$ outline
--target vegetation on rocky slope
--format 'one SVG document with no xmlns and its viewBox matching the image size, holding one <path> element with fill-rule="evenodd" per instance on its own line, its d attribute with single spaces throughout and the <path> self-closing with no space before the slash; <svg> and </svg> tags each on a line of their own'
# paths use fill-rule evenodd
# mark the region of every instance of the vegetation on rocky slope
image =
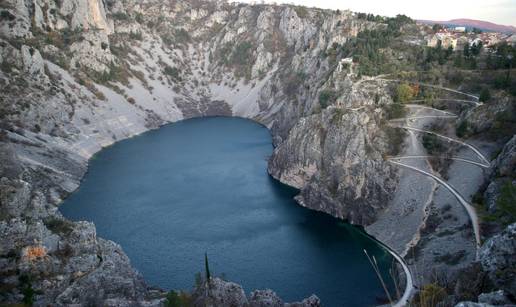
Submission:
<svg viewBox="0 0 516 307">
<path fill-rule="evenodd" d="M 488 55 L 474 46 L 461 52 L 440 48 L 430 48 L 417 44 L 421 31 L 432 31 L 402 15 L 391 18 L 286 5 L 251 5 L 198 1 L 109 1 L 81 0 L 79 6 L 70 6 L 62 1 L 30 1 L 30 8 L 10 0 L 0 5 L 0 157 L 2 161 L 0 181 L 2 246 L 1 276 L 7 285 L 1 299 L 13 303 L 25 297 L 26 302 L 71 304 L 76 302 L 104 305 L 109 298 L 122 305 L 164 300 L 164 293 L 152 294 L 132 268 L 120 247 L 96 237 L 93 224 L 68 222 L 55 213 L 55 205 L 76 188 L 86 169 L 87 160 L 95 151 L 116 141 L 182 118 L 210 115 L 233 115 L 252 118 L 271 128 L 276 149 L 269 163 L 269 172 L 279 180 L 302 189 L 298 199 L 303 205 L 364 225 L 372 223 L 387 206 L 397 188 L 398 170 L 386 161 L 386 157 L 403 153 L 406 133 L 389 125 L 389 120 L 405 117 L 407 110 L 404 104 L 416 100 L 433 107 L 449 109 L 461 115 L 455 131 L 458 136 L 505 142 L 514 135 L 516 119 L 514 110 L 516 79 L 507 68 L 516 66 L 515 48 L 501 43 Z M 513 260 L 505 251 L 511 232 L 507 231 L 486 243 L 482 265 L 476 264 L 463 268 L 456 283 L 437 280 L 422 288 L 417 300 L 424 306 L 451 299 L 475 299 L 480 292 L 502 289 L 515 296 L 510 278 L 514 272 L 493 259 Z M 502 232 L 504 226 L 514 221 L 514 146 L 499 152 L 494 173 L 480 192 L 479 203 L 492 218 L 493 235 Z M 443 85 L 482 95 L 484 105 L 469 111 L 464 106 L 449 106 L 437 98 L 460 98 L 437 89 L 423 88 L 419 83 Z M 220 290 L 233 289 L 238 303 L 276 296 L 266 291 L 253 292 L 249 300 L 235 284 L 214 280 L 213 287 Z M 465 255 L 451 253 L 437 256 L 437 260 L 458 268 Z M 446 147 L 430 135 L 422 139 L 430 154 Z M 381 75 L 404 81 L 395 86 L 379 78 L 368 80 L 364 77 Z M 494 286 L 477 283 L 476 274 L 489 277 Z M 181 294 L 170 292 L 168 300 L 171 304 L 183 299 Z M 345 57 L 353 58 L 345 67 L 338 64 Z M 427 235 L 433 235 L 432 222 L 429 218 Z M 104 297 L 94 297 L 100 288 Z M 306 303 L 318 301 L 312 297 Z"/>
</svg>

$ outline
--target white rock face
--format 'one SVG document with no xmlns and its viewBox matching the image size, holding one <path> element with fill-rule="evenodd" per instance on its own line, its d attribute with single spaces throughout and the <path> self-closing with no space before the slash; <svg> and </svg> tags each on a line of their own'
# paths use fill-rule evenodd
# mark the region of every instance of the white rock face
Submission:
<svg viewBox="0 0 516 307">
<path fill-rule="evenodd" d="M 308 22 L 306 18 L 300 18 L 297 14 L 295 10 L 290 7 L 287 7 L 282 11 L 281 16 L 279 27 L 286 39 L 289 46 L 295 46 L 295 49 L 298 50 L 309 44 L 309 42 L 314 36 L 316 32 L 316 28 Z"/>
<path fill-rule="evenodd" d="M 107 20 L 105 8 L 102 0 L 70 0 L 68 1 L 63 1 L 61 9 L 61 14 L 66 15 L 72 14 L 71 26 L 73 29 L 80 28 L 85 30 L 90 29 L 96 29 L 104 31 L 107 35 L 113 33 L 113 26 Z"/>
<path fill-rule="evenodd" d="M 0 19 L 0 32 L 4 34 L 8 38 L 16 38 L 29 37 L 33 34 L 30 32 L 31 24 L 31 20 L 28 3 L 23 0 L 2 0 L 5 1 L 7 8 L 2 10 L 9 17 Z"/>
<path fill-rule="evenodd" d="M 81 66 L 85 68 L 100 72 L 109 70 L 109 64 L 115 60 L 109 49 L 109 42 L 107 34 L 103 32 L 92 32 L 88 31 L 83 34 L 84 39 L 80 41 L 73 43 L 70 49 L 73 55 L 71 62 L 71 67 L 77 67 Z"/>
<path fill-rule="evenodd" d="M 21 49 L 22 58 L 24 69 L 27 73 L 29 73 L 31 77 L 36 77 L 44 73 L 44 62 L 39 51 L 31 47 L 24 45 Z"/>
</svg>

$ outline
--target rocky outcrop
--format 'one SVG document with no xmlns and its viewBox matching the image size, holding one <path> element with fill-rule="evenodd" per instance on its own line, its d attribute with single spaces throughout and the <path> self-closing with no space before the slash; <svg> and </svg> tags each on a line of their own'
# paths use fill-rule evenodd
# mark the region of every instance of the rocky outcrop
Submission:
<svg viewBox="0 0 516 307">
<path fill-rule="evenodd" d="M 496 103 L 486 103 L 482 105 L 465 112 L 463 116 L 460 119 L 460 123 L 464 123 L 466 132 L 470 134 L 484 133 L 494 129 L 493 133 L 497 133 L 496 131 L 497 127 L 501 125 L 500 121 L 510 121 L 514 122 L 516 111 L 515 112 L 516 105 L 513 97 L 509 96 L 503 96 L 499 97 L 496 97 Z"/>
<path fill-rule="evenodd" d="M 183 118 L 213 115 L 235 115 L 253 119 L 269 127 L 278 148 L 270 165 L 270 172 L 282 180 L 302 189 L 301 204 L 361 223 L 369 221 L 393 188 L 394 180 L 385 178 L 396 175 L 382 160 L 385 141 L 379 125 L 381 109 L 347 110 L 375 104 L 371 88 L 363 92 L 352 86 L 358 80 L 333 71 L 331 60 L 321 55 L 336 42 L 343 42 L 363 29 L 374 27 L 375 23 L 358 20 L 351 14 L 316 9 L 300 10 L 291 6 L 235 5 L 222 2 L 178 1 L 172 4 L 156 1 L 77 0 L 69 1 L 37 0 L 22 1 L 8 0 L 1 4 L 0 35 L 0 191 L 1 208 L 0 217 L 0 273 L 9 290 L 0 297 L 2 303 L 16 303 L 23 299 L 27 288 L 35 289 L 34 302 L 41 305 L 53 303 L 60 305 L 81 304 L 108 305 L 159 304 L 161 292 L 155 297 L 131 266 L 128 258 L 117 244 L 98 238 L 92 223 L 71 223 L 60 216 L 57 207 L 62 200 L 77 188 L 86 170 L 88 160 L 95 152 L 117 141 Z M 272 291 L 256 291 L 247 299 L 235 284 L 220 283 L 220 293 L 231 293 L 230 297 L 215 296 L 217 304 L 283 304 Z M 323 112 L 317 98 L 323 88 L 339 93 Z M 291 306 L 317 306 L 320 302 L 315 296 Z M 380 102 L 389 103 L 381 83 L 376 88 Z M 368 160 L 360 162 L 359 156 L 368 153 Z M 298 149 L 297 157 L 286 157 Z M 317 149 L 300 148 L 300 143 Z M 369 171 L 381 176 L 367 176 Z"/>
<path fill-rule="evenodd" d="M 510 225 L 501 233 L 493 237 L 484 243 L 479 253 L 480 261 L 484 270 L 488 272 L 491 279 L 498 288 L 503 290 L 512 296 L 516 296 L 516 260 L 514 256 L 516 253 L 516 223 Z"/>
<path fill-rule="evenodd" d="M 506 143 L 501 152 L 496 159 L 495 164 L 497 171 L 497 176 L 514 176 L 516 173 L 516 135 L 515 135 Z"/>
<path fill-rule="evenodd" d="M 364 87 L 359 91 L 349 84 L 341 98 L 342 102 L 336 106 L 327 108 L 320 113 L 302 118 L 290 131 L 285 141 L 276 148 L 270 161 L 268 169 L 271 175 L 282 182 L 300 189 L 300 194 L 296 199 L 304 206 L 342 218 L 359 225 L 367 225 L 374 221 L 376 213 L 385 207 L 396 188 L 397 180 L 397 171 L 383 159 L 388 154 L 389 141 L 382 123 L 382 111 L 379 105 L 375 105 L 371 93 Z M 350 82 L 349 78 L 340 82 Z M 349 108 L 357 105 L 362 107 Z"/>
<path fill-rule="evenodd" d="M 256 290 L 252 292 L 249 298 L 247 298 L 244 291 L 240 285 L 230 282 L 225 281 L 219 278 L 212 278 L 208 283 L 204 283 L 199 287 L 196 290 L 194 294 L 194 306 L 239 306 L 262 307 L 317 307 L 321 306 L 320 300 L 314 294 L 301 302 L 289 303 L 285 303 L 279 298 L 275 292 L 269 289 L 265 290 Z"/>
</svg>

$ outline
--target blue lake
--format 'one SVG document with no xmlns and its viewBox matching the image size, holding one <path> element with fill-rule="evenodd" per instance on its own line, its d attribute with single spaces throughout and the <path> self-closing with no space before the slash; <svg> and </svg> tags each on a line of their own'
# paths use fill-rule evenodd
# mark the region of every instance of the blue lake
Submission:
<svg viewBox="0 0 516 307">
<path fill-rule="evenodd" d="M 60 208 L 62 214 L 73 220 L 94 221 L 99 236 L 118 242 L 148 283 L 166 289 L 191 289 L 194 284 L 194 274 L 204 270 L 204 252 L 208 253 L 212 273 L 241 284 L 248 295 L 254 289 L 272 288 L 284 301 L 296 301 L 315 293 L 321 299 L 324 306 L 374 306 L 385 294 L 378 279 L 364 254 L 363 249 L 376 256 L 387 281 L 393 259 L 360 230 L 335 218 L 299 206 L 293 199 L 297 191 L 274 180 L 267 173 L 267 160 L 273 149 L 269 132 L 265 127 L 245 119 L 222 117 L 212 117 L 181 121 L 118 143 L 101 151 L 91 159 L 89 169 L 79 189 L 68 198 Z"/>
</svg>

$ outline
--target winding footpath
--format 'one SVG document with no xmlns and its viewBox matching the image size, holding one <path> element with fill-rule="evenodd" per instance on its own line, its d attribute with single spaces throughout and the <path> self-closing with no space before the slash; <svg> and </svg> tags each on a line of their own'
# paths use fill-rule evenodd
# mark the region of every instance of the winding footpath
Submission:
<svg viewBox="0 0 516 307">
<path fill-rule="evenodd" d="M 448 99 L 442 98 L 444 99 L 426 99 L 412 100 L 407 103 L 422 103 L 430 101 L 444 101 L 448 102 L 467 103 L 472 104 L 476 106 L 482 105 L 480 104 L 482 103 L 475 101 L 459 99 Z"/>
<path fill-rule="evenodd" d="M 478 257 L 478 251 L 481 245 L 479 219 L 475 209 L 454 187 L 438 176 L 432 173 L 401 162 L 403 159 L 426 159 L 434 157 L 439 158 L 444 158 L 472 164 L 482 168 L 490 168 L 490 161 L 474 146 L 461 140 L 443 135 L 429 130 L 421 129 L 408 126 L 409 121 L 413 122 L 417 120 L 435 118 L 445 119 L 458 118 L 456 114 L 450 112 L 416 104 L 413 103 L 425 102 L 425 100 L 412 100 L 405 106 L 411 108 L 419 108 L 441 113 L 443 115 L 417 115 L 404 118 L 391 120 L 391 122 L 404 121 L 408 124 L 397 127 L 412 132 L 431 134 L 448 141 L 456 143 L 471 149 L 477 156 L 480 162 L 457 157 L 444 157 L 425 155 L 416 155 L 393 157 L 388 158 L 387 161 L 393 164 L 416 172 L 431 178 L 444 187 L 455 197 L 466 211 L 471 222 L 476 241 L 477 259 Z M 409 268 L 404 259 L 388 246 L 381 242 L 379 242 L 401 265 L 406 276 L 406 283 L 405 290 L 402 297 L 393 305 L 397 307 L 409 305 L 415 287 L 413 278 Z M 478 96 L 453 89 L 435 85 L 417 82 L 418 85 L 450 92 L 468 97 L 471 100 L 459 99 L 433 99 L 437 101 L 446 101 L 472 104 L 474 108 L 483 105 Z M 403 80 L 391 79 L 384 79 L 382 75 L 375 78 L 362 79 L 361 81 L 371 81 L 376 80 L 390 82 L 407 82 Z"/>
<path fill-rule="evenodd" d="M 414 171 L 431 178 L 449 190 L 465 209 L 472 224 L 474 234 L 476 243 L 477 257 L 478 259 L 478 251 L 481 245 L 480 229 L 478 216 L 474 207 L 464 199 L 464 198 L 456 189 L 439 177 L 429 172 L 401 162 L 404 159 L 427 159 L 431 157 L 427 155 L 425 156 L 413 156 L 393 157 L 386 160 L 395 165 Z M 413 132 L 428 133 L 440 137 L 449 141 L 454 142 L 467 147 L 474 151 L 481 161 L 480 163 L 472 160 L 454 157 L 448 159 L 469 163 L 484 168 L 490 168 L 490 163 L 486 157 L 476 148 L 471 144 L 430 131 L 406 126 L 400 127 Z M 398 255 L 388 247 L 382 244 L 402 266 L 407 279 L 405 290 L 403 296 L 398 300 L 394 306 L 399 307 L 409 305 L 412 294 L 414 289 L 413 278 L 411 273 L 403 258 Z M 405 121 L 422 119 L 437 118 L 457 118 L 457 115 L 447 111 L 412 104 L 408 107 L 425 109 L 439 112 L 446 115 L 426 115 L 409 117 L 404 119 Z M 483 103 L 478 102 L 478 97 L 464 93 L 469 97 L 474 97 L 477 101 L 467 103 L 473 103 L 477 107 Z M 465 101 L 455 100 L 459 102 L 467 102 Z M 451 90 L 453 93 L 458 91 Z"/>
<path fill-rule="evenodd" d="M 456 116 L 457 118 L 457 115 L 451 112 L 434 108 L 418 104 L 414 104 L 406 103 L 408 104 L 403 104 L 407 107 L 412 108 L 416 108 L 430 110 L 432 111 L 441 113 L 452 116 Z"/>
<path fill-rule="evenodd" d="M 411 156 L 404 156 L 392 157 L 389 159 L 424 159 L 433 158 L 446 159 L 450 160 L 459 161 L 471 164 L 484 168 L 488 168 L 491 166 L 479 162 L 467 159 L 454 157 L 441 156 L 421 155 L 415 155 Z"/>
<path fill-rule="evenodd" d="M 417 159 L 419 158 L 426 159 L 434 157 L 434 156 L 424 155 L 417 155 L 411 156 L 392 157 L 387 160 L 389 162 L 402 167 L 410 169 L 433 179 L 450 191 L 464 208 L 465 208 L 471 222 L 475 236 L 477 251 L 481 244 L 480 229 L 478 216 L 474 207 L 464 199 L 464 198 L 455 188 L 439 177 L 429 172 L 401 162 L 399 160 L 408 159 Z M 432 131 L 406 126 L 401 126 L 400 128 L 410 131 L 435 135 L 448 141 L 456 143 L 469 148 L 475 153 L 481 162 L 472 161 L 472 160 L 454 157 L 446 157 L 449 159 L 473 164 L 483 168 L 488 168 L 491 166 L 489 161 L 475 146 L 457 139 L 446 136 Z M 442 116 L 435 115 L 437 116 L 419 116 L 419 118 L 442 118 Z M 411 119 L 408 116 L 406 120 Z M 436 156 L 437 159 L 442 157 Z"/>
<path fill-rule="evenodd" d="M 481 243 L 479 227 L 478 218 L 476 211 L 473 206 L 468 203 L 453 187 L 437 176 L 431 173 L 403 163 L 395 161 L 395 157 L 388 160 L 388 161 L 399 166 L 407 168 L 432 178 L 445 187 L 449 190 L 466 210 L 470 219 L 471 220 L 475 236 L 477 246 L 477 250 L 480 247 Z"/>
<path fill-rule="evenodd" d="M 468 97 L 473 99 L 475 101 L 469 101 L 467 102 L 473 103 L 478 106 L 482 104 L 483 103 L 479 102 L 479 97 L 475 95 L 463 92 L 453 89 L 436 85 L 426 83 L 416 82 L 418 85 L 436 89 L 442 90 L 461 95 Z M 388 82 L 407 82 L 409 81 L 397 79 L 392 79 L 376 78 L 375 80 L 383 81 Z M 443 99 L 446 100 L 451 100 L 449 99 Z"/>
<path fill-rule="evenodd" d="M 452 142 L 465 146 L 471 149 L 478 156 L 480 160 L 482 160 L 487 167 L 489 167 L 490 163 L 488 159 L 474 146 L 470 144 L 457 139 L 442 135 L 432 131 L 415 128 L 407 126 L 401 126 L 400 128 L 408 130 L 422 133 L 431 134 L 449 141 Z"/>
<path fill-rule="evenodd" d="M 411 272 L 403 257 L 399 255 L 393 250 L 385 244 L 380 241 L 376 240 L 379 244 L 395 258 L 397 262 L 401 265 L 405 275 L 406 276 L 405 289 L 402 296 L 396 303 L 391 306 L 396 307 L 401 307 L 409 305 L 412 294 L 414 289 L 415 289 L 413 277 Z"/>
<path fill-rule="evenodd" d="M 415 116 L 402 118 L 389 120 L 392 122 L 398 121 L 413 120 L 419 119 L 434 118 L 457 118 L 457 116 L 455 115 L 428 115 L 424 116 Z"/>
</svg>

